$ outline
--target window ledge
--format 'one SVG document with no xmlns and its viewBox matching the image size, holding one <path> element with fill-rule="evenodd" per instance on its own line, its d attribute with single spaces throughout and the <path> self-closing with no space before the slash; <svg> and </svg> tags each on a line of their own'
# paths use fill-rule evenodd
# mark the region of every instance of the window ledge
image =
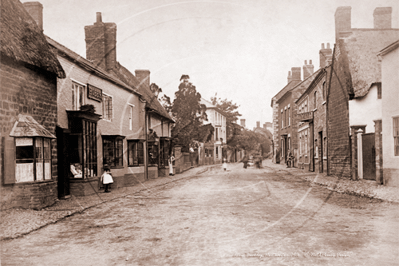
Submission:
<svg viewBox="0 0 399 266">
<path fill-rule="evenodd" d="M 325 105 L 326 103 L 326 101 L 323 101 L 322 105 Z"/>
<path fill-rule="evenodd" d="M 57 180 L 51 179 L 46 179 L 46 180 L 30 181 L 20 182 L 16 182 L 13 184 L 17 185 L 21 184 L 22 185 L 32 185 L 40 183 L 47 183 L 54 182 Z"/>
<path fill-rule="evenodd" d="M 122 169 L 125 167 L 121 166 L 111 166 L 110 169 Z"/>
<path fill-rule="evenodd" d="M 313 112 L 317 111 L 317 108 L 315 108 L 314 107 Z"/>
</svg>

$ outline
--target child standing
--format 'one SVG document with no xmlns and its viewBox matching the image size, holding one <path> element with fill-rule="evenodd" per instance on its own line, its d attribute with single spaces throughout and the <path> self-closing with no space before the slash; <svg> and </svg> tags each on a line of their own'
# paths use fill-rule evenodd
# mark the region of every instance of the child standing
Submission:
<svg viewBox="0 0 399 266">
<path fill-rule="evenodd" d="M 104 165 L 104 172 L 102 176 L 101 175 L 101 179 L 102 185 L 103 183 L 105 188 L 104 192 L 106 193 L 108 193 L 110 192 L 109 187 L 113 182 L 112 173 L 111 175 L 110 169 L 108 165 Z"/>
</svg>

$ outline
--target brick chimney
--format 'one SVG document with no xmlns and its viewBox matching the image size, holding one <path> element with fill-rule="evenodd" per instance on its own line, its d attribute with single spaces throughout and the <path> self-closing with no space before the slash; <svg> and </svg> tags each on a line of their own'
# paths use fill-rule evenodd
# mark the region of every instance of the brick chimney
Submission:
<svg viewBox="0 0 399 266">
<path fill-rule="evenodd" d="M 89 26 L 85 26 L 86 54 L 86 59 L 93 61 L 95 65 L 100 67 L 108 71 L 115 68 L 117 63 L 116 58 L 116 33 L 117 27 L 115 23 L 102 23 L 102 17 L 101 12 L 96 12 L 97 18 L 94 24 Z"/>
<path fill-rule="evenodd" d="M 301 80 L 301 67 L 292 67 L 291 70 L 292 76 L 292 80 Z"/>
<path fill-rule="evenodd" d="M 256 124 L 256 128 L 260 128 L 260 121 L 257 121 Z"/>
<path fill-rule="evenodd" d="M 303 72 L 303 80 L 304 80 L 314 73 L 314 65 L 312 64 L 312 60 L 309 60 L 309 64 L 307 64 L 307 60 L 304 61 Z"/>
<path fill-rule="evenodd" d="M 288 82 L 286 83 L 290 83 L 292 80 L 292 76 L 291 71 L 288 71 L 288 75 L 287 80 Z"/>
<path fill-rule="evenodd" d="M 24 2 L 23 5 L 25 9 L 29 14 L 35 21 L 39 27 L 42 32 L 43 32 L 43 7 L 41 3 L 39 2 Z"/>
<path fill-rule="evenodd" d="M 150 71 L 148 70 L 135 70 L 135 75 L 141 84 L 148 84 L 146 85 L 150 86 Z"/>
<path fill-rule="evenodd" d="M 321 46 L 321 48 L 319 52 L 320 64 L 320 68 L 323 68 L 329 65 L 330 60 L 331 62 L 332 56 L 332 50 L 329 43 L 327 43 L 327 47 L 326 48 L 324 43 L 322 43 Z"/>
<path fill-rule="evenodd" d="M 240 119 L 240 122 L 241 126 L 245 128 L 245 119 Z"/>
<path fill-rule="evenodd" d="M 348 33 L 351 32 L 351 7 L 349 6 L 340 6 L 342 7 L 338 7 L 335 13 L 335 32 L 336 40 L 340 39 L 339 38 L 347 36 Z"/>
<path fill-rule="evenodd" d="M 392 7 L 376 7 L 373 14 L 374 18 L 374 28 L 377 29 L 389 29 L 391 28 L 392 12 Z"/>
</svg>

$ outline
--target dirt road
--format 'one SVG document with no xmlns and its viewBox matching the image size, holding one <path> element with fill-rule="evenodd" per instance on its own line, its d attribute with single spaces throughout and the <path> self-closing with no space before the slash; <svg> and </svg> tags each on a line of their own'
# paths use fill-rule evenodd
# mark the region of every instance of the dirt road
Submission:
<svg viewBox="0 0 399 266">
<path fill-rule="evenodd" d="M 234 165 L 226 172 L 218 169 L 153 190 L 119 199 L 88 210 L 42 229 L 21 238 L 2 242 L 2 265 L 279 265 L 398 265 L 399 205 L 332 192 L 289 175 L 276 172 L 270 168 L 242 170 L 241 165 Z"/>
</svg>

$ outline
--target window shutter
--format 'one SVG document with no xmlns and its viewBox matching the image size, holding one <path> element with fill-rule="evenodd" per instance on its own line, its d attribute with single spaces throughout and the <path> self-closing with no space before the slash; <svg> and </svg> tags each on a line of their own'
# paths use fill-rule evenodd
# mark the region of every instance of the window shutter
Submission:
<svg viewBox="0 0 399 266">
<path fill-rule="evenodd" d="M 14 138 L 12 137 L 5 137 L 4 140 L 4 184 L 11 184 L 15 183 L 15 147 Z"/>
</svg>

